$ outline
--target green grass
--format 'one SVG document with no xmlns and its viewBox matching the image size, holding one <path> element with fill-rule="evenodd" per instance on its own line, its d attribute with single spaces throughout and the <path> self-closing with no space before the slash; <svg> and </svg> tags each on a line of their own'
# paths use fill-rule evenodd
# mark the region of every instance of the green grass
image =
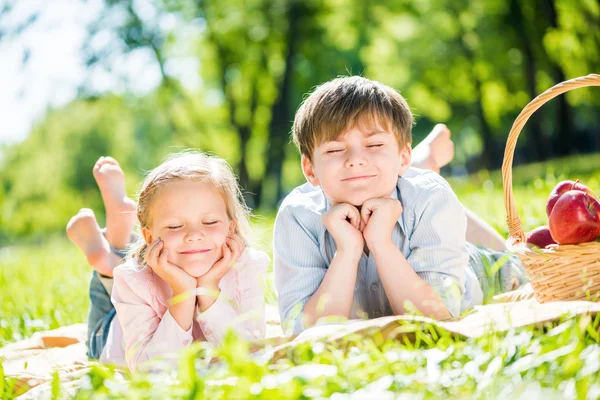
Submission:
<svg viewBox="0 0 600 400">
<path fill-rule="evenodd" d="M 583 316 L 564 320 L 551 326 L 523 328 L 500 334 L 490 334 L 478 339 L 460 339 L 438 328 L 408 323 L 405 329 L 415 333 L 419 343 L 381 340 L 377 337 L 348 337 L 343 345 L 337 347 L 319 342 L 300 345 L 289 350 L 287 357 L 270 366 L 247 356 L 247 344 L 231 337 L 226 347 L 212 351 L 199 344 L 187 350 L 181 357 L 179 367 L 157 376 L 139 373 L 122 378 L 109 367 L 97 365 L 89 375 L 85 388 L 78 393 L 77 398 L 248 398 L 321 398 L 337 393 L 362 392 L 365 399 L 401 393 L 407 398 L 438 398 L 442 396 L 457 398 L 598 398 L 600 394 L 600 339 L 598 333 L 599 321 Z M 53 238 L 38 246 L 24 245 L 0 249 L 0 345 L 26 337 L 35 332 L 85 320 L 88 306 L 87 286 L 90 270 L 81 254 L 64 238 Z M 600 194 L 600 174 L 594 166 L 600 165 L 600 155 L 554 160 L 550 163 L 524 166 L 514 170 L 515 199 L 525 230 L 546 224 L 545 200 L 552 187 L 561 179 L 578 179 Z M 474 176 L 449 180 L 460 200 L 490 223 L 503 234 L 507 232 L 500 172 L 483 172 Z M 270 253 L 273 216 L 272 212 L 256 222 L 262 247 Z M 208 369 L 203 366 L 208 356 L 215 351 L 222 355 L 222 362 Z M 3 379 L 0 367 L 0 397 L 11 398 L 10 381 Z M 275 302 L 274 292 L 267 292 L 267 301 Z"/>
<path fill-rule="evenodd" d="M 90 276 L 90 270 L 83 256 L 70 242 L 62 238 L 53 238 L 40 246 L 17 246 L 0 249 L 0 333 L 0 345 L 27 337 L 36 331 L 56 328 L 60 326 L 85 321 L 89 304 L 87 284 Z"/>
</svg>

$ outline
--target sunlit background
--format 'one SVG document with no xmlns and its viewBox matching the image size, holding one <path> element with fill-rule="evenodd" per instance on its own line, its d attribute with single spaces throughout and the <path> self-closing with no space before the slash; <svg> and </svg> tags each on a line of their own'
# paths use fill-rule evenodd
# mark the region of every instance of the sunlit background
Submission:
<svg viewBox="0 0 600 400">
<path fill-rule="evenodd" d="M 0 243 L 62 231 L 70 216 L 82 207 L 93 207 L 102 220 L 102 204 L 91 170 L 98 156 L 110 155 L 118 159 L 126 172 L 129 194 L 134 195 L 143 172 L 157 165 L 166 154 L 192 146 L 227 158 L 238 174 L 250 205 L 266 213 L 272 212 L 285 194 L 303 181 L 297 152 L 288 139 L 293 116 L 304 95 L 316 85 L 340 75 L 360 74 L 394 87 L 406 97 L 416 116 L 415 143 L 422 139 L 436 122 L 446 123 L 452 131 L 457 156 L 443 172 L 447 177 L 500 167 L 507 133 L 518 112 L 536 95 L 560 81 L 600 71 L 600 4 L 593 0 L 492 0 L 484 1 L 400 0 L 381 2 L 330 0 L 80 1 L 21 1 L 0 1 Z M 580 89 L 550 102 L 531 119 L 521 137 L 516 154 L 516 164 L 544 160 L 565 155 L 599 151 L 600 97 L 594 89 Z"/>
</svg>

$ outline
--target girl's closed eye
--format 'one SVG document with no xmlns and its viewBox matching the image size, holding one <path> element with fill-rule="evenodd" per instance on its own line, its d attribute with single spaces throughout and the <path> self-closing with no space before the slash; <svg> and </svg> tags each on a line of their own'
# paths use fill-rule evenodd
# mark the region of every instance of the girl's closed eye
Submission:
<svg viewBox="0 0 600 400">
<path fill-rule="evenodd" d="M 173 230 L 178 229 L 182 227 L 182 225 L 170 225 L 166 227 L 168 228 L 167 229 Z"/>
<path fill-rule="evenodd" d="M 205 225 L 215 225 L 220 221 L 207 221 L 209 222 L 204 222 Z"/>
</svg>

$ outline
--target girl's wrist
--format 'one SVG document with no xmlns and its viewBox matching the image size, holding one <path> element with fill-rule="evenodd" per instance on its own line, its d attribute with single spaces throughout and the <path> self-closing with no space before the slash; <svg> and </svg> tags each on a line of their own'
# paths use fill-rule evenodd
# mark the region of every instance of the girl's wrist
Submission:
<svg viewBox="0 0 600 400">
<path fill-rule="evenodd" d="M 211 288 L 201 287 L 205 290 L 197 296 L 198 302 L 197 302 L 200 313 L 204 312 L 213 305 L 216 301 L 220 294 L 218 287 L 215 289 Z"/>
<path fill-rule="evenodd" d="M 178 284 L 174 284 L 169 286 L 171 287 L 174 296 L 180 295 L 184 293 L 192 292 L 195 288 L 193 287 L 188 287 L 185 285 Z"/>
<path fill-rule="evenodd" d="M 196 288 L 203 288 L 209 290 L 218 290 L 219 284 L 218 286 L 218 282 L 210 281 L 204 281 L 198 280 L 197 283 Z"/>
</svg>

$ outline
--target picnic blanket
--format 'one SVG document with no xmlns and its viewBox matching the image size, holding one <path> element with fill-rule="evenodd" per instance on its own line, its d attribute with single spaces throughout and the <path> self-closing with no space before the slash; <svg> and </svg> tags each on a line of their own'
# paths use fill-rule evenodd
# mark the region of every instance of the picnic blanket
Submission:
<svg viewBox="0 0 600 400">
<path fill-rule="evenodd" d="M 383 317 L 370 320 L 352 321 L 342 324 L 315 326 L 294 337 L 284 337 L 280 329 L 277 310 L 273 305 L 267 305 L 267 339 L 252 344 L 252 350 L 262 357 L 266 357 L 273 362 L 285 356 L 289 348 L 305 341 L 317 341 L 336 342 L 350 334 L 370 336 L 376 333 L 385 339 L 406 337 L 410 338 L 411 332 L 399 328 L 399 321 L 411 321 L 415 323 L 434 324 L 456 335 L 467 338 L 481 336 L 490 331 L 506 331 L 513 328 L 545 323 L 556 320 L 567 314 L 590 314 L 594 315 L 600 311 L 600 304 L 586 301 L 539 303 L 532 297 L 531 289 L 527 285 L 524 289 L 496 297 L 497 303 L 475 307 L 472 312 L 460 318 L 442 321 L 437 321 L 424 317 L 407 315 Z M 94 362 L 87 359 L 85 342 L 86 332 L 86 324 L 76 324 L 49 331 L 36 333 L 30 338 L 6 346 L 0 350 L 5 376 L 15 378 L 20 399 L 47 397 L 50 392 L 53 374 L 58 373 L 61 384 L 61 393 L 75 393 L 82 377 L 89 371 Z"/>
</svg>

